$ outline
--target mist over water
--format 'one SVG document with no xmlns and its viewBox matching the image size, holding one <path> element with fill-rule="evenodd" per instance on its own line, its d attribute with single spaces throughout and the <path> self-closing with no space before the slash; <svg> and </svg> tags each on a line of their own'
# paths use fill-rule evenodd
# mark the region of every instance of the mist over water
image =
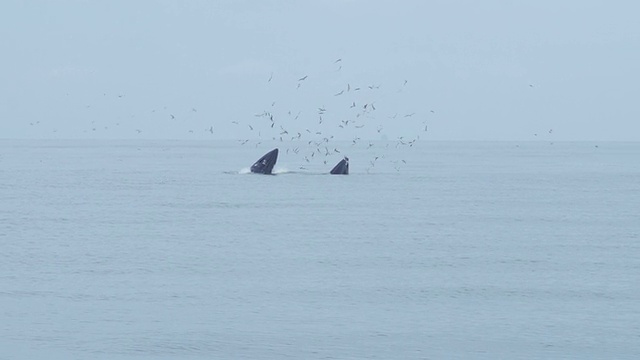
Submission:
<svg viewBox="0 0 640 360">
<path fill-rule="evenodd" d="M 0 140 L 0 359 L 111 359 L 240 358 L 263 359 L 375 358 L 384 359 L 463 358 L 599 358 L 636 359 L 640 353 L 640 224 L 637 207 L 640 202 L 640 148 L 639 143 L 499 142 L 418 142 L 412 147 L 395 147 L 395 143 L 376 142 L 370 150 L 343 144 L 341 154 L 308 162 L 278 143 L 247 147 L 224 141 L 36 141 Z M 247 170 L 255 160 L 278 145 L 281 151 L 273 176 L 253 175 Z M 350 176 L 326 175 L 344 154 L 350 158 Z"/>
</svg>

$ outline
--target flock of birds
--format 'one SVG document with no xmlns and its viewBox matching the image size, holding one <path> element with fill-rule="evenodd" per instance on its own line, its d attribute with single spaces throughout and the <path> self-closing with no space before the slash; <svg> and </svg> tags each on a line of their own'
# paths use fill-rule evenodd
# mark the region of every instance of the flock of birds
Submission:
<svg viewBox="0 0 640 360">
<path fill-rule="evenodd" d="M 409 88 L 409 80 L 402 80 L 392 84 L 383 85 L 379 83 L 358 84 L 342 80 L 338 86 L 323 96 L 312 95 L 322 102 L 309 108 L 309 101 L 283 107 L 281 101 L 272 99 L 259 111 L 242 116 L 243 120 L 230 120 L 228 125 L 210 123 L 196 131 L 192 126 L 184 129 L 191 134 L 204 131 L 207 135 L 220 135 L 218 129 L 227 130 L 231 129 L 234 134 L 242 134 L 238 141 L 239 145 L 268 149 L 276 143 L 283 153 L 294 159 L 295 166 L 301 170 L 331 166 L 336 161 L 356 151 L 367 156 L 357 158 L 359 167 L 369 172 L 382 163 L 390 165 L 398 172 L 407 163 L 407 159 L 395 155 L 405 153 L 401 151 L 389 151 L 390 148 L 413 148 L 421 135 L 429 131 L 429 122 L 437 116 L 435 110 L 426 108 L 420 115 L 414 111 L 396 112 L 384 102 L 392 94 L 402 93 Z M 198 108 L 191 107 L 178 113 L 172 112 L 164 106 L 150 111 L 156 116 L 164 117 L 168 121 L 195 124 L 184 119 L 198 119 Z M 306 86 L 315 81 L 315 87 L 326 82 L 316 81 L 323 75 L 306 75 L 292 78 L 284 85 L 297 94 L 303 93 Z M 84 133 L 110 129 L 106 124 L 100 125 L 93 120 Z M 267 90 L 275 83 L 274 72 L 265 77 Z M 342 59 L 336 59 L 333 63 L 335 71 L 342 71 Z M 123 94 L 109 95 L 103 92 L 104 99 L 116 97 L 120 100 L 126 100 Z M 109 125 L 120 128 L 120 121 L 124 124 L 128 121 L 121 116 L 118 121 Z M 133 129 L 137 135 L 144 133 L 140 126 Z M 408 131 L 405 135 L 398 135 L 399 130 Z M 38 127 L 40 121 L 29 124 Z M 268 90 L 271 95 L 280 92 Z M 197 123 L 204 124 L 201 118 Z M 390 139 L 391 132 L 396 135 Z M 92 106 L 86 105 L 87 111 Z"/>
</svg>

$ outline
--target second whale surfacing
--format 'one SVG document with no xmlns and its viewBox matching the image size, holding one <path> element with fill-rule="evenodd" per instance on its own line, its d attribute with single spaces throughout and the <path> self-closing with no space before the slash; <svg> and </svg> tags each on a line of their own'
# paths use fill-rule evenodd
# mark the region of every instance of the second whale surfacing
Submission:
<svg viewBox="0 0 640 360">
<path fill-rule="evenodd" d="M 330 174 L 334 174 L 347 175 L 349 174 L 349 161 L 348 157 L 345 156 L 330 172 Z"/>
<path fill-rule="evenodd" d="M 250 171 L 253 173 L 268 174 L 272 174 L 273 167 L 274 167 L 277 161 L 278 155 L 278 148 L 276 148 L 266 154 L 259 159 L 251 166 Z"/>
</svg>

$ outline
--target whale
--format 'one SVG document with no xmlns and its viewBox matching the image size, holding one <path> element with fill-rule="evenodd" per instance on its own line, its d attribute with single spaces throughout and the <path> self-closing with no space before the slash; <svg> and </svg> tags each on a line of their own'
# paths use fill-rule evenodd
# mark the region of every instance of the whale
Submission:
<svg viewBox="0 0 640 360">
<path fill-rule="evenodd" d="M 273 167 L 274 167 L 277 161 L 278 155 L 278 147 L 269 152 L 264 155 L 253 164 L 250 169 L 251 173 L 268 174 L 272 174 Z"/>
<path fill-rule="evenodd" d="M 349 161 L 348 157 L 345 156 L 340 162 L 338 162 L 330 172 L 330 174 L 339 175 L 348 175 L 349 173 Z"/>
</svg>

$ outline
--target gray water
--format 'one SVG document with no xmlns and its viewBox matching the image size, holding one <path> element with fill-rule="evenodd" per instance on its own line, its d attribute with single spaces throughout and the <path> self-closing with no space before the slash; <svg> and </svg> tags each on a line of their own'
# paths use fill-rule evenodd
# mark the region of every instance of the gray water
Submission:
<svg viewBox="0 0 640 360">
<path fill-rule="evenodd" d="M 351 176 L 324 175 L 340 158 L 308 163 L 282 147 L 275 177 L 245 173 L 248 166 L 273 146 L 249 147 L 233 142 L 124 141 L 2 141 L 0 150 L 0 359 L 450 359 L 454 358 L 507 359 L 637 359 L 640 355 L 640 143 L 503 143 L 423 142 L 411 147 L 379 143 L 369 150 L 344 144 L 342 153 L 351 157 Z M 383 155 L 372 168 L 365 167 L 374 154 Z"/>
</svg>

